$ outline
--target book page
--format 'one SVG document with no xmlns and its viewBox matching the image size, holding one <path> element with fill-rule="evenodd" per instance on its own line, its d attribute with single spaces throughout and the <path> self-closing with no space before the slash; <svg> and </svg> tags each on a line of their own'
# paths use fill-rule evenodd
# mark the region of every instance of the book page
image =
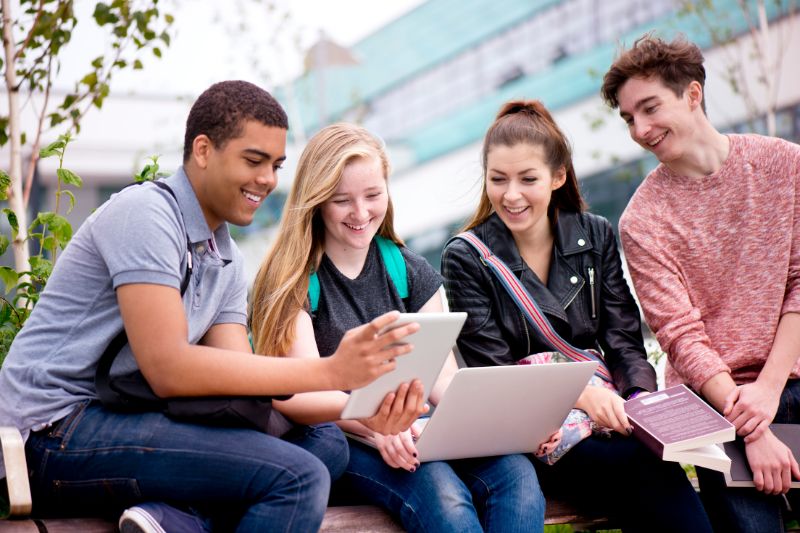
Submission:
<svg viewBox="0 0 800 533">
<path fill-rule="evenodd" d="M 679 385 L 625 402 L 625 410 L 634 425 L 638 425 L 665 445 L 691 440 L 728 429 L 732 430 L 733 426 L 705 402 L 683 385 Z"/>
</svg>

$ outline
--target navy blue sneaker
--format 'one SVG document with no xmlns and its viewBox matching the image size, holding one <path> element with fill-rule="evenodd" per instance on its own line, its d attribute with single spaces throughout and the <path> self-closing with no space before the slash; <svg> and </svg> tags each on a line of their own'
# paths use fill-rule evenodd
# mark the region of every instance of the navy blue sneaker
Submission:
<svg viewBox="0 0 800 533">
<path fill-rule="evenodd" d="M 120 533 L 208 533 L 209 531 L 202 520 L 197 516 L 160 502 L 148 502 L 129 508 L 122 513 L 119 522 Z"/>
</svg>

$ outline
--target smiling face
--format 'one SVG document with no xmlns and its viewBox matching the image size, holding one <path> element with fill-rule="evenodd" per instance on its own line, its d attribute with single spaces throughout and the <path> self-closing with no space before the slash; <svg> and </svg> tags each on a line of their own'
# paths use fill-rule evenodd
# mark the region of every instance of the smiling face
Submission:
<svg viewBox="0 0 800 533">
<path fill-rule="evenodd" d="M 692 147 L 695 128 L 694 113 L 701 113 L 702 88 L 698 82 L 692 81 L 679 97 L 657 77 L 648 78 L 630 78 L 622 85 L 617 94 L 619 103 L 620 115 L 627 124 L 631 138 L 645 149 L 651 152 L 663 163 L 667 164 L 679 162 Z"/>
<path fill-rule="evenodd" d="M 497 145 L 491 146 L 487 155 L 486 182 L 486 192 L 493 209 L 513 234 L 520 235 L 549 231 L 548 208 L 553 192 L 564 184 L 566 177 L 563 167 L 552 172 L 546 161 L 544 150 L 541 146 L 524 143 L 520 143 L 513 146 Z"/>
<path fill-rule="evenodd" d="M 207 222 L 212 231 L 225 221 L 242 226 L 251 224 L 255 212 L 266 197 L 277 185 L 277 171 L 285 159 L 286 129 L 267 125 L 251 120 L 245 123 L 240 136 L 230 139 L 222 147 L 214 147 L 207 135 L 199 135 L 194 139 L 192 158 L 187 164 L 187 171 Z M 202 175 L 198 179 L 195 166 Z"/>
<path fill-rule="evenodd" d="M 387 212 L 389 199 L 386 180 L 380 160 L 376 157 L 359 157 L 346 164 L 339 183 L 333 195 L 321 205 L 320 211 L 325 229 L 325 252 L 331 255 L 330 250 L 334 248 L 341 252 L 367 249 L 384 220 Z"/>
</svg>

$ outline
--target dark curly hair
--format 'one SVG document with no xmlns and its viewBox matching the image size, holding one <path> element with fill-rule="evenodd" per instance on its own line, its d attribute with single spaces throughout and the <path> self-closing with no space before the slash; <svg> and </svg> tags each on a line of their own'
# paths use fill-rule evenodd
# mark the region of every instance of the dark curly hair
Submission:
<svg viewBox="0 0 800 533">
<path fill-rule="evenodd" d="M 704 58 L 698 46 L 690 42 L 681 34 L 670 43 L 647 33 L 635 41 L 633 47 L 626 51 L 622 51 L 603 78 L 601 94 L 606 103 L 613 109 L 619 106 L 618 93 L 623 84 L 630 78 L 648 78 L 655 75 L 678 97 L 682 96 L 685 89 L 693 81 L 698 81 L 703 88 L 706 76 L 703 64 Z M 705 99 L 702 100 L 702 108 L 705 113 Z"/>
<path fill-rule="evenodd" d="M 242 134 L 245 120 L 255 120 L 267 126 L 289 129 L 287 115 L 279 103 L 266 91 L 251 83 L 244 81 L 224 81 L 212 85 L 200 95 L 191 108 L 186 124 L 183 155 L 184 163 L 191 157 L 193 140 L 199 135 L 204 134 L 208 136 L 215 148 L 220 149 L 230 140 L 236 138 Z"/>
</svg>

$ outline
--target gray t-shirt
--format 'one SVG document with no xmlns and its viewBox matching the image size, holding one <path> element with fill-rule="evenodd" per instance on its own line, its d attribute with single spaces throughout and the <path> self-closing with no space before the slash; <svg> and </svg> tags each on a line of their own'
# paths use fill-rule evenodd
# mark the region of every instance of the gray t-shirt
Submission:
<svg viewBox="0 0 800 533">
<path fill-rule="evenodd" d="M 361 325 L 388 311 L 416 312 L 431 298 L 442 284 L 442 279 L 438 272 L 422 257 L 404 247 L 400 248 L 406 264 L 409 295 L 405 300 L 401 299 L 384 265 L 374 239 L 373 239 L 363 269 L 355 279 L 350 279 L 341 273 L 325 254 L 317 271 L 320 284 L 320 296 L 318 309 L 312 316 L 316 342 L 320 355 L 324 357 L 333 354 L 345 332 L 350 329 Z"/>
<path fill-rule="evenodd" d="M 14 342 L 0 372 L 0 424 L 19 427 L 25 439 L 31 430 L 38 430 L 67 415 L 79 401 L 96 398 L 94 375 L 99 358 L 111 340 L 123 328 L 115 291 L 120 285 L 138 283 L 163 285 L 179 289 L 186 270 L 187 236 L 192 244 L 193 274 L 183 300 L 187 319 L 189 343 L 197 343 L 212 325 L 223 323 L 246 324 L 246 286 L 241 255 L 223 223 L 212 235 L 190 183 L 180 168 L 177 173 L 166 179 L 176 198 L 151 183 L 126 188 L 96 210 L 83 224 L 58 259 L 56 267 L 36 307 Z M 127 345 L 119 355 L 112 370 L 114 374 L 136 369 L 136 363 Z M 209 250 L 209 242 L 214 242 L 215 250 Z M 0 464 L 0 478 L 4 475 Z"/>
</svg>

